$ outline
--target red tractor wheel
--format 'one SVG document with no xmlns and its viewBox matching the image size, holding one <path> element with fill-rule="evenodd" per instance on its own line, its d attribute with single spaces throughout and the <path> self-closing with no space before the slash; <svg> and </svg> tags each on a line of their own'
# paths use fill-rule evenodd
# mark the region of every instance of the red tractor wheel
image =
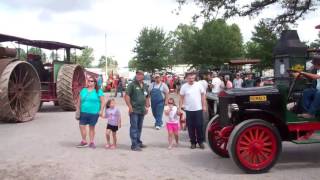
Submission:
<svg viewBox="0 0 320 180">
<path fill-rule="evenodd" d="M 85 85 L 86 80 L 85 79 L 84 69 L 79 65 L 73 64 L 64 64 L 59 71 L 57 79 L 57 87 L 58 103 L 61 108 L 67 111 L 72 111 L 76 110 L 76 102 L 79 96 L 79 94 L 81 90 Z"/>
<path fill-rule="evenodd" d="M 248 120 L 241 123 L 232 131 L 228 145 L 229 154 L 232 159 L 236 165 L 248 173 L 263 173 L 268 171 L 276 162 L 278 158 L 281 151 L 282 146 L 280 137 L 277 129 L 269 123 L 265 121 L 261 120 Z"/>
<path fill-rule="evenodd" d="M 206 129 L 206 139 L 211 150 L 218 155 L 222 157 L 228 158 L 229 156 L 227 148 L 228 138 L 230 137 L 221 137 L 220 131 L 223 129 L 219 123 L 219 116 L 217 115 L 218 116 L 214 116 L 209 122 Z"/>
</svg>

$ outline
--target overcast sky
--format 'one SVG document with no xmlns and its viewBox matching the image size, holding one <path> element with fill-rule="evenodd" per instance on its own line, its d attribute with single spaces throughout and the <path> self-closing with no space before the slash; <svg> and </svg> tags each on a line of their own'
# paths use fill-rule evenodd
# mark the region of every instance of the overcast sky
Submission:
<svg viewBox="0 0 320 180">
<path fill-rule="evenodd" d="M 178 16 L 173 11 L 179 7 L 175 0 L 27 0 L 0 0 L 0 33 L 8 34 L 33 39 L 60 41 L 77 45 L 93 47 L 96 60 L 106 52 L 108 56 L 114 56 L 118 61 L 121 66 L 127 66 L 127 62 L 135 55 L 132 52 L 136 40 L 142 28 L 146 26 L 151 27 L 160 26 L 167 32 L 175 29 L 179 23 L 185 23 L 189 24 L 193 15 L 200 11 L 195 5 L 191 4 L 183 6 Z M 318 10 L 306 16 L 305 20 L 299 20 L 297 30 L 302 41 L 312 41 L 317 38 L 318 31 L 313 28 L 320 23 L 320 15 Z M 245 18 L 235 18 L 228 21 L 230 23 L 237 23 L 241 29 L 245 41 L 249 40 L 255 24 L 259 21 L 259 17 L 266 17 L 273 16 L 277 10 L 274 8 L 270 8 L 258 17 L 253 19 Z M 107 34 L 107 47 L 105 52 L 105 34 Z"/>
</svg>

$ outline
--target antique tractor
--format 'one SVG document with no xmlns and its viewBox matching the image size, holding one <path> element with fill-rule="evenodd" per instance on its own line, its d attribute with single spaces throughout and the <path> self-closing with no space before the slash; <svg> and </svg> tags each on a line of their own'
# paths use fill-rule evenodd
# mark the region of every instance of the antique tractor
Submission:
<svg viewBox="0 0 320 180">
<path fill-rule="evenodd" d="M 63 110 L 70 111 L 74 111 L 76 102 L 78 98 L 80 90 L 86 85 L 85 71 L 80 65 L 72 63 L 70 59 L 70 49 L 84 49 L 81 47 L 69 44 L 52 41 L 47 41 L 33 40 L 31 41 L 22 41 L 18 43 L 22 44 L 45 49 L 49 50 L 53 50 L 64 49 L 66 56 L 65 61 L 59 61 L 55 60 L 51 63 L 43 64 L 39 55 L 28 55 L 27 61 L 34 66 L 38 73 L 41 83 L 41 102 L 39 108 L 40 109 L 43 102 L 53 101 L 55 105 L 59 105 Z"/>
<path fill-rule="evenodd" d="M 38 76 L 37 72 L 34 67 L 30 64 L 24 61 L 19 60 L 16 56 L 17 53 L 15 49 L 6 48 L 0 47 L 0 113 L 0 120 L 8 122 L 24 122 L 29 121 L 33 119 L 38 109 L 40 102 L 40 80 Z M 9 40 L 16 41 L 20 41 L 25 39 L 11 36 L 5 36 L 0 34 L 0 42 L 4 42 Z"/>
<path fill-rule="evenodd" d="M 53 61 L 53 63 L 43 64 L 41 60 L 40 56 L 28 54 L 27 61 L 22 61 L 18 60 L 20 55 L 16 55 L 16 49 L 1 48 L 0 53 L 0 99 L 3 103 L 0 106 L 0 121 L 21 122 L 29 121 L 33 119 L 36 113 L 41 106 L 43 101 L 44 102 L 54 101 L 55 105 L 59 105 L 62 109 L 70 111 L 75 110 L 75 102 L 78 98 L 79 92 L 86 84 L 84 70 L 81 66 L 70 62 L 70 49 L 84 49 L 81 47 L 64 43 L 49 41 L 30 40 L 23 38 L 16 37 L 8 35 L 0 34 L 0 42 L 14 42 L 25 45 L 52 50 L 65 49 L 66 55 L 66 61 Z"/>
<path fill-rule="evenodd" d="M 318 52 L 308 53 L 307 48 L 300 40 L 296 31 L 288 30 L 283 32 L 279 41 L 274 49 L 274 63 L 275 85 L 270 87 L 261 87 L 234 89 L 219 93 L 219 109 L 217 114 L 209 113 L 210 118 L 206 130 L 206 136 L 208 144 L 212 151 L 222 157 L 230 157 L 236 165 L 247 173 L 260 173 L 267 172 L 277 161 L 282 149 L 282 141 L 290 141 L 297 144 L 315 143 L 320 141 L 320 139 L 315 132 L 320 130 L 320 116 L 313 119 L 306 119 L 298 117 L 297 114 L 301 112 L 301 101 L 303 89 L 309 87 L 310 83 L 305 79 L 298 79 L 290 76 L 290 71 L 305 71 L 308 57 L 308 54 L 313 54 Z M 208 101 L 210 103 L 210 96 Z"/>
</svg>

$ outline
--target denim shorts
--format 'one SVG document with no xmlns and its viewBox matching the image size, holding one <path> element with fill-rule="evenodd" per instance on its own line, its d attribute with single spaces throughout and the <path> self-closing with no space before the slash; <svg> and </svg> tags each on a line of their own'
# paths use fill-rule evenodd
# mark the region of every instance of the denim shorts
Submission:
<svg viewBox="0 0 320 180">
<path fill-rule="evenodd" d="M 81 112 L 80 114 L 80 118 L 79 123 L 81 125 L 86 125 L 95 126 L 98 120 L 99 116 L 99 114 L 94 114 Z"/>
</svg>

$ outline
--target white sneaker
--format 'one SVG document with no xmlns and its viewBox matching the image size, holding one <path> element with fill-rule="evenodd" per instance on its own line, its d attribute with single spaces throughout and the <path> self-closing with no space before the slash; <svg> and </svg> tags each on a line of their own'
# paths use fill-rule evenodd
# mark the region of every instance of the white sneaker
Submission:
<svg viewBox="0 0 320 180">
<path fill-rule="evenodd" d="M 156 130 L 160 130 L 160 126 L 156 126 Z"/>
</svg>

